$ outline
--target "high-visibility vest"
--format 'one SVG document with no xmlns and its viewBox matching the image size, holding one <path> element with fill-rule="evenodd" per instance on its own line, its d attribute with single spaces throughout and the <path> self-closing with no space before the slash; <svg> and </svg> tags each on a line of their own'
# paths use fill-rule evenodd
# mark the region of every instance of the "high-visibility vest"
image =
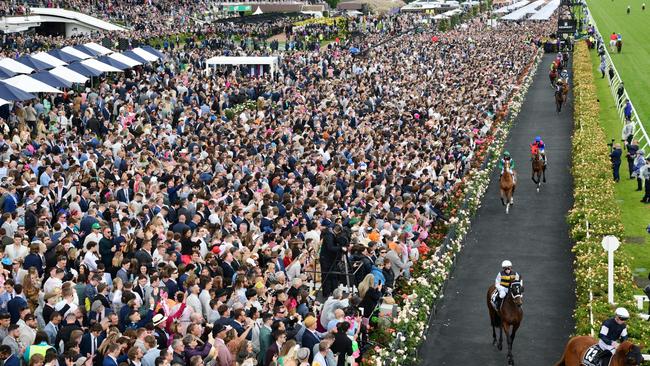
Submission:
<svg viewBox="0 0 650 366">
<path fill-rule="evenodd" d="M 48 349 L 53 348 L 53 347 L 49 345 L 45 342 L 41 342 L 40 344 L 36 345 L 32 345 L 28 346 L 24 353 L 24 359 L 28 364 L 31 358 L 34 354 L 39 354 L 43 356 L 44 357 Z"/>
</svg>

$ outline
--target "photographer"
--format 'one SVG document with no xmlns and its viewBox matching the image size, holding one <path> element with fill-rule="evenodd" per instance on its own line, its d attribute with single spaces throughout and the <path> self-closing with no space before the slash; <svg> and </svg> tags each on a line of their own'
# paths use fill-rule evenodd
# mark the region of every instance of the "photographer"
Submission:
<svg viewBox="0 0 650 366">
<path fill-rule="evenodd" d="M 329 228 L 323 233 L 323 244 L 320 255 L 320 263 L 321 267 L 323 296 L 328 297 L 336 287 L 338 282 L 339 276 L 331 272 L 336 272 L 337 266 L 336 266 L 344 256 L 347 251 L 347 241 L 343 234 L 343 231 L 340 225 L 336 225 L 333 230 Z"/>
</svg>

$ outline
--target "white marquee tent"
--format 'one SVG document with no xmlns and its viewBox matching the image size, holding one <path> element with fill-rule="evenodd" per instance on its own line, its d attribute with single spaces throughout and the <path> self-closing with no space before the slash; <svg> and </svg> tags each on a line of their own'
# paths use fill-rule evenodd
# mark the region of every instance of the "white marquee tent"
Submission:
<svg viewBox="0 0 650 366">
<path fill-rule="evenodd" d="M 278 58 L 269 56 L 260 56 L 256 57 L 248 56 L 244 57 L 238 56 L 217 56 L 209 59 L 205 62 L 208 66 L 231 65 L 268 65 L 270 68 L 272 74 L 278 66 Z"/>
<path fill-rule="evenodd" d="M 20 75 L 1 81 L 7 84 L 29 93 L 61 93 L 61 91 L 33 78 L 26 75 Z"/>
</svg>

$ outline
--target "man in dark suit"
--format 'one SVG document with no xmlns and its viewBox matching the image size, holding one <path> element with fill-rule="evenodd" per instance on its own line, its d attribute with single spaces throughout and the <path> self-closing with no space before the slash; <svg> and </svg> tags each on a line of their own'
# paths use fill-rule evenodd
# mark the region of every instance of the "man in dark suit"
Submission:
<svg viewBox="0 0 650 366">
<path fill-rule="evenodd" d="M 7 310 L 11 317 L 11 323 L 16 323 L 21 317 L 21 312 L 28 307 L 26 300 L 22 296 L 22 285 L 16 284 L 14 287 L 15 295 L 7 304 Z"/>
<path fill-rule="evenodd" d="M 133 190 L 129 188 L 129 186 L 128 181 L 125 180 L 121 182 L 121 188 L 117 190 L 116 197 L 119 202 L 122 202 L 128 204 L 133 200 L 133 196 L 134 194 Z"/>
<path fill-rule="evenodd" d="M 266 352 L 265 361 L 263 366 L 268 366 L 275 360 L 273 359 L 279 355 L 279 351 L 282 347 L 282 345 L 286 342 L 287 336 L 285 332 L 280 330 L 275 330 L 272 335 L 274 341 L 268 348 Z"/>
<path fill-rule="evenodd" d="M 102 363 L 102 366 L 118 366 L 117 360 L 118 354 L 119 356 L 121 346 L 117 343 L 112 343 L 108 345 L 107 351 Z"/>
<path fill-rule="evenodd" d="M 317 322 L 315 316 L 307 316 L 304 321 L 305 330 L 302 336 L 302 347 L 307 347 L 310 351 L 310 355 L 309 360 L 310 364 L 313 360 L 313 354 L 311 354 L 311 350 L 313 350 L 316 344 L 320 343 L 320 339 L 316 332 Z"/>
<path fill-rule="evenodd" d="M 81 355 L 90 358 L 94 357 L 97 353 L 97 349 L 101 344 L 103 340 L 102 331 L 102 327 L 99 323 L 94 323 L 90 328 L 90 332 L 84 333 L 79 346 Z"/>
<path fill-rule="evenodd" d="M 244 324 L 246 324 L 246 315 L 244 309 L 235 309 L 232 316 L 233 320 L 230 324 L 237 332 L 237 336 L 241 336 L 245 332 L 245 328 Z M 248 341 L 252 340 L 252 332 L 249 332 L 246 338 Z"/>
<path fill-rule="evenodd" d="M 14 354 L 12 352 L 10 347 L 6 345 L 0 345 L 0 360 L 3 360 L 3 365 L 8 366 L 20 366 L 20 361 L 18 357 Z"/>
</svg>

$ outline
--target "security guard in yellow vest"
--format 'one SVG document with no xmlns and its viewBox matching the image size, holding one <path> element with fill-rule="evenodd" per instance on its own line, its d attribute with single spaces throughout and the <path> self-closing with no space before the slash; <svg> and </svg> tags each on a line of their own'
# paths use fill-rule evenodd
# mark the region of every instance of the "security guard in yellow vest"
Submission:
<svg viewBox="0 0 650 366">
<path fill-rule="evenodd" d="M 39 354 L 43 356 L 45 356 L 46 352 L 50 349 L 54 349 L 53 347 L 48 344 L 44 339 L 40 343 L 27 346 L 27 348 L 26 348 L 23 356 L 26 364 L 29 364 L 29 362 L 31 358 L 34 354 Z"/>
<path fill-rule="evenodd" d="M 512 270 L 512 263 L 508 260 L 504 260 L 502 263 L 502 270 L 497 274 L 495 282 L 495 286 L 498 291 L 497 303 L 496 304 L 497 309 L 499 309 L 503 300 L 507 294 L 510 286 L 514 281 L 519 281 L 519 274 Z"/>
</svg>

